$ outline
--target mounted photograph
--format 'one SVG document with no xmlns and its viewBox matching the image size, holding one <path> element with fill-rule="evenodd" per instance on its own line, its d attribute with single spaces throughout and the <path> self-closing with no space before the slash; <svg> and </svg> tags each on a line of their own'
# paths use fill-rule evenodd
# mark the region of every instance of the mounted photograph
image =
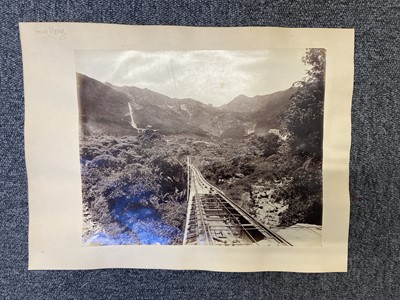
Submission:
<svg viewBox="0 0 400 300">
<path fill-rule="evenodd" d="M 321 48 L 273 48 L 262 50 L 125 51 L 91 50 L 74 50 L 79 116 L 80 165 L 82 188 L 82 246 L 129 245 L 175 245 L 321 247 L 322 239 L 323 188 L 322 180 L 324 107 L 326 51 Z"/>
</svg>

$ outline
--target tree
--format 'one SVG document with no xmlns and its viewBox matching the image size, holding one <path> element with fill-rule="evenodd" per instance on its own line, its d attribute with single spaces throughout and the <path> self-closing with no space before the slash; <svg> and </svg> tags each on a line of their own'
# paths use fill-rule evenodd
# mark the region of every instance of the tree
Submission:
<svg viewBox="0 0 400 300">
<path fill-rule="evenodd" d="M 310 66 L 306 76 L 298 85 L 299 89 L 292 98 L 289 104 L 288 112 L 283 122 L 283 127 L 289 136 L 288 141 L 289 147 L 294 154 L 310 157 L 318 160 L 322 159 L 323 118 L 323 109 L 325 85 L 325 49 L 312 48 L 307 50 L 302 62 Z"/>
<path fill-rule="evenodd" d="M 292 180 L 281 192 L 280 197 L 284 199 L 289 206 L 287 210 L 282 214 L 281 221 L 281 225 L 288 226 L 300 222 L 317 224 L 321 224 L 322 218 L 322 150 L 323 128 L 323 111 L 325 84 L 325 50 L 312 48 L 306 51 L 303 62 L 309 66 L 306 76 L 301 82 L 296 83 L 298 90 L 291 99 L 288 108 L 288 112 L 282 123 L 282 129 L 288 137 L 284 145 L 289 153 L 300 164 L 291 175 Z"/>
<path fill-rule="evenodd" d="M 262 156 L 267 157 L 272 156 L 270 155 L 276 154 L 279 148 L 279 136 L 275 134 L 271 133 L 266 134 L 268 135 L 258 137 L 257 140 L 259 144 L 258 145 L 258 146 L 262 153 Z"/>
</svg>

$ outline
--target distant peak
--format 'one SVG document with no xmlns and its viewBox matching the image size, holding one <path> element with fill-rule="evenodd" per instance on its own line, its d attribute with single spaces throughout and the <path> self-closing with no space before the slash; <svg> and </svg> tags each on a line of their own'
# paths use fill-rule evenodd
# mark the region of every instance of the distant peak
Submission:
<svg viewBox="0 0 400 300">
<path fill-rule="evenodd" d="M 239 94 L 236 98 L 249 98 L 249 97 L 243 94 Z"/>
<path fill-rule="evenodd" d="M 231 102 L 233 101 L 237 101 L 250 99 L 251 98 L 243 94 L 239 94 L 239 95 L 235 97 L 235 98 L 231 100 Z M 228 101 L 227 105 L 229 103 Z"/>
</svg>

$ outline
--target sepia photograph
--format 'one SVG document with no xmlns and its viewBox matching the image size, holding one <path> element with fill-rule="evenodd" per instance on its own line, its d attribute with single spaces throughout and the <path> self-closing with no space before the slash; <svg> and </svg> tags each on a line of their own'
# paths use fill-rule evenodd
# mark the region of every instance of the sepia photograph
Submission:
<svg viewBox="0 0 400 300">
<path fill-rule="evenodd" d="M 79 136 L 82 189 L 82 246 L 137 245 L 283 246 L 304 246 L 321 247 L 323 202 L 322 187 L 323 134 L 326 50 L 321 48 L 275 48 L 262 50 L 125 51 L 87 50 L 75 50 L 76 77 L 79 112 Z"/>
</svg>

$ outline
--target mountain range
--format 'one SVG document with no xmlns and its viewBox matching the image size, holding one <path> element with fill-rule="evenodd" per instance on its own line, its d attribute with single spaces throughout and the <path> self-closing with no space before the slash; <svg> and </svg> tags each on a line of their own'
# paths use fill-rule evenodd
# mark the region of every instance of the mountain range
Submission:
<svg viewBox="0 0 400 300">
<path fill-rule="evenodd" d="M 260 135 L 266 134 L 270 129 L 278 128 L 280 123 L 280 116 L 284 114 L 291 98 L 296 92 L 298 88 L 294 86 L 282 91 L 267 95 L 259 95 L 252 98 L 241 94 L 228 103 L 220 107 L 214 107 L 190 98 L 179 99 L 170 97 L 153 91 L 132 86 L 119 87 L 108 83 L 104 83 L 77 72 L 77 81 L 81 128 L 83 133 L 89 135 L 113 135 L 117 136 L 130 135 L 136 135 L 145 128 L 151 128 L 165 134 L 185 134 L 208 135 L 220 137 L 240 138 L 253 133 Z"/>
</svg>

